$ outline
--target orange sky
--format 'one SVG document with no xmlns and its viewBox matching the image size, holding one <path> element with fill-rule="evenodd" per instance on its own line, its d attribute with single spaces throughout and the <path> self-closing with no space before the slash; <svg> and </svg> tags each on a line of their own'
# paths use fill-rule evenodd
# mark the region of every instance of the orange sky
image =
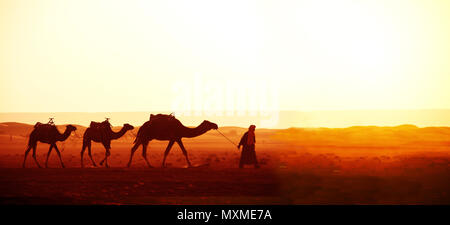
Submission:
<svg viewBox="0 0 450 225">
<path fill-rule="evenodd" d="M 299 110 L 404 109 L 450 109 L 450 0 L 407 0 L 327 1 L 323 0 L 297 1 L 169 1 L 43 0 L 39 1 L 3 0 L 0 4 L 0 99 L 0 112 L 85 112 L 162 111 L 189 110 Z M 196 88 L 195 79 L 204 84 Z"/>
</svg>

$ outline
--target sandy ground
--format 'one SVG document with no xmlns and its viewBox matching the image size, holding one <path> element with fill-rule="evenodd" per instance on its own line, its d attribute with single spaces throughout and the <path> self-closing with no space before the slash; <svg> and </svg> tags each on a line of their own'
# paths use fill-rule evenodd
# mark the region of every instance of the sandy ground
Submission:
<svg viewBox="0 0 450 225">
<path fill-rule="evenodd" d="M 59 143 L 66 169 L 61 168 L 57 155 L 53 152 L 49 161 L 49 168 L 38 169 L 31 156 L 27 159 L 26 168 L 21 168 L 26 144 L 26 135 L 0 135 L 0 204 L 7 204 L 450 204 L 450 156 L 448 144 L 445 138 L 450 137 L 447 133 L 428 136 L 426 140 L 409 136 L 413 131 L 406 129 L 407 134 L 397 132 L 394 137 L 381 137 L 368 132 L 348 138 L 343 129 L 331 135 L 329 130 L 316 131 L 285 130 L 281 132 L 272 130 L 257 130 L 257 155 L 262 167 L 256 170 L 250 166 L 244 169 L 238 169 L 239 151 L 215 132 L 211 131 L 201 137 L 186 140 L 185 145 L 192 163 L 199 168 L 186 168 L 186 163 L 179 147 L 175 145 L 168 158 L 168 168 L 160 168 L 164 149 L 168 142 L 152 141 L 148 152 L 150 163 L 156 168 L 147 168 L 139 150 L 135 153 L 132 168 L 125 168 L 133 139 L 132 134 L 112 143 L 112 155 L 109 160 L 111 168 L 93 168 L 86 153 L 85 164 L 87 168 L 80 168 L 80 156 L 81 140 L 75 136 L 71 137 L 64 143 Z M 43 166 L 49 145 L 39 143 L 37 153 L 39 162 Z M 98 163 L 104 155 L 104 150 L 100 144 L 93 144 L 93 159 Z M 236 128 L 225 132 L 231 139 L 237 141 L 244 130 Z M 363 140 L 376 140 L 371 144 Z M 339 134 L 339 141 L 332 141 Z"/>
</svg>

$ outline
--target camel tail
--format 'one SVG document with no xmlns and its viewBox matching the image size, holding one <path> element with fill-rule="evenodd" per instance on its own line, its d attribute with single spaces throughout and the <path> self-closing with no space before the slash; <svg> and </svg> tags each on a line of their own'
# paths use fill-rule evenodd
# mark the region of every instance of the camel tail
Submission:
<svg viewBox="0 0 450 225">
<path fill-rule="evenodd" d="M 139 128 L 141 129 L 139 129 L 135 139 L 133 143 L 136 143 L 138 139 L 139 138 L 141 133 L 142 133 L 142 127 Z"/>
<path fill-rule="evenodd" d="M 30 147 L 31 145 L 31 138 L 27 138 L 29 139 L 28 142 L 27 146 Z"/>
<path fill-rule="evenodd" d="M 135 139 L 133 143 L 137 143 L 139 138 L 142 138 L 144 134 L 144 130 L 149 127 L 150 123 L 150 121 L 148 121 L 144 123 L 139 129 Z"/>
<path fill-rule="evenodd" d="M 34 132 L 33 130 L 28 136 L 28 140 L 27 145 L 28 147 L 32 147 L 33 146 Z"/>
</svg>

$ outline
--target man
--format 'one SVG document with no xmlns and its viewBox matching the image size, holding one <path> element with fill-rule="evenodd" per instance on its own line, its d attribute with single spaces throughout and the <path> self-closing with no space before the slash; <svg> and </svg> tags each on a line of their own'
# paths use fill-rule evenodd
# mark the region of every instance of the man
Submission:
<svg viewBox="0 0 450 225">
<path fill-rule="evenodd" d="M 239 168 L 243 168 L 245 164 L 254 164 L 254 168 L 259 168 L 259 165 L 257 161 L 255 149 L 255 145 L 256 141 L 255 136 L 255 130 L 256 126 L 255 125 L 251 125 L 246 133 L 243 135 L 237 148 L 240 149 L 240 146 L 243 146 L 240 159 Z"/>
</svg>

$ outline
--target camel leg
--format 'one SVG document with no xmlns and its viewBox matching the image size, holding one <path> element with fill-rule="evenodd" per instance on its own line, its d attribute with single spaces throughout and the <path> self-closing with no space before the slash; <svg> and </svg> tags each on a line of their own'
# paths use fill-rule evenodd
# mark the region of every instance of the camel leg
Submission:
<svg viewBox="0 0 450 225">
<path fill-rule="evenodd" d="M 165 164 L 166 158 L 170 151 L 172 146 L 173 146 L 174 142 L 173 140 L 170 140 L 168 145 L 164 153 L 163 161 L 162 163 L 162 167 L 165 167 Z"/>
<path fill-rule="evenodd" d="M 186 150 L 181 140 L 182 139 L 178 140 L 177 141 L 177 142 L 181 149 L 185 157 L 188 164 L 188 167 L 192 167 L 192 166 L 188 158 L 188 155 Z"/>
<path fill-rule="evenodd" d="M 66 168 L 65 167 L 62 160 L 60 152 L 56 144 L 53 144 L 53 148 L 54 147 L 57 154 L 60 160 L 60 161 L 62 168 Z"/>
<path fill-rule="evenodd" d="M 109 167 L 108 162 L 107 164 L 107 159 L 110 155 L 110 151 L 107 147 L 105 153 L 105 158 L 98 164 L 103 165 L 103 163 L 105 163 L 105 167 Z"/>
<path fill-rule="evenodd" d="M 98 167 L 97 166 L 95 162 L 92 157 L 91 148 L 91 142 L 89 142 L 87 146 L 88 148 L 88 154 L 94 167 Z"/>
<path fill-rule="evenodd" d="M 28 146 L 25 152 L 23 163 L 23 168 L 25 168 L 25 164 L 27 156 L 29 153 L 32 147 L 30 146 Z"/>
<path fill-rule="evenodd" d="M 146 162 L 149 168 L 153 168 L 150 164 L 147 158 L 147 151 L 148 141 L 147 143 L 143 143 L 143 150 L 142 155 Z"/>
<path fill-rule="evenodd" d="M 106 157 L 107 152 L 105 149 L 105 158 L 104 158 L 100 161 L 99 165 L 102 166 L 105 161 L 107 156 Z"/>
<path fill-rule="evenodd" d="M 33 153 L 32 157 L 33 157 L 35 162 L 40 169 L 41 167 L 36 158 L 36 150 L 37 144 L 36 144 L 34 145 L 33 146 Z"/>
<path fill-rule="evenodd" d="M 48 160 L 50 155 L 53 148 L 53 146 L 54 145 L 50 144 L 49 150 L 46 158 L 45 167 L 48 168 Z"/>
<path fill-rule="evenodd" d="M 127 167 L 130 167 L 132 162 L 132 158 L 135 152 L 141 143 L 140 142 L 136 142 L 132 148 L 131 150 L 129 162 L 128 161 Z"/>
<path fill-rule="evenodd" d="M 100 165 L 104 165 L 102 164 L 105 163 L 105 167 L 109 167 L 109 165 L 107 163 L 107 159 L 110 155 L 110 143 L 103 143 L 103 144 L 105 148 L 105 157 L 100 163 Z"/>
<path fill-rule="evenodd" d="M 85 150 L 87 146 L 87 142 L 83 140 L 83 144 L 82 149 L 80 155 L 81 153 L 81 168 L 84 168 L 83 158 Z"/>
<path fill-rule="evenodd" d="M 110 155 L 110 149 L 107 149 L 105 159 L 105 167 L 108 168 L 109 168 L 108 162 L 108 158 Z"/>
</svg>

